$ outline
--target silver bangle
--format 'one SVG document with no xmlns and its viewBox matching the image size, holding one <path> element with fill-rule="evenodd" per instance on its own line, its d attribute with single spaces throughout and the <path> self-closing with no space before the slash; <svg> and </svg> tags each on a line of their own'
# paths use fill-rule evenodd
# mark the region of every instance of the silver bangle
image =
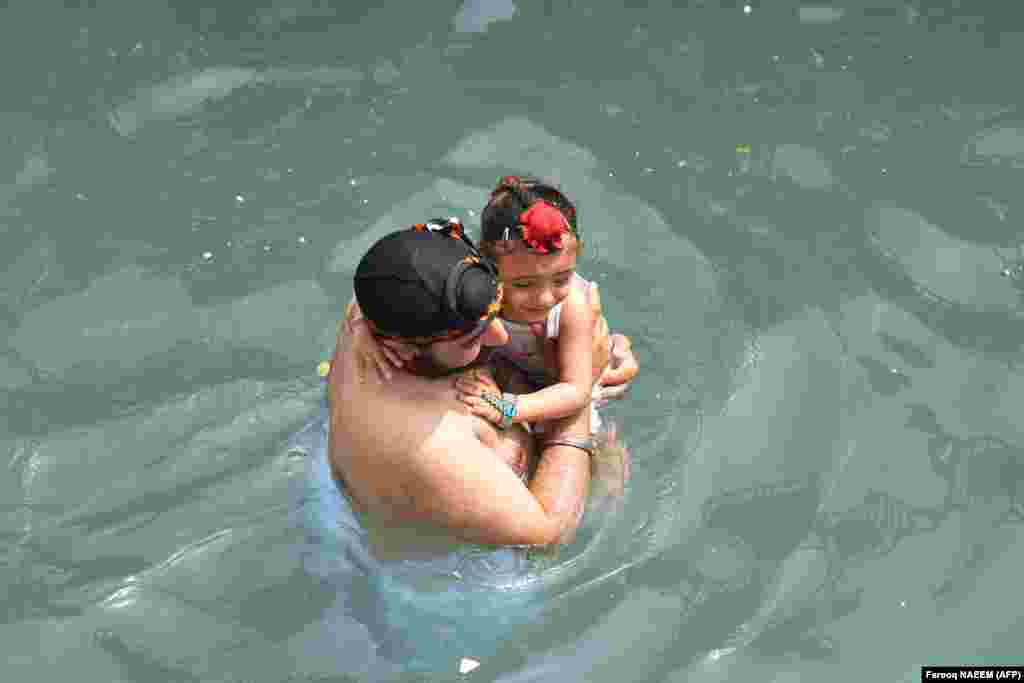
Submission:
<svg viewBox="0 0 1024 683">
<path fill-rule="evenodd" d="M 544 442 L 541 447 L 542 450 L 550 446 L 560 445 L 579 449 L 585 452 L 588 456 L 593 457 L 596 450 L 596 440 L 592 437 L 582 439 L 566 437 L 568 438 L 550 439 Z"/>
</svg>

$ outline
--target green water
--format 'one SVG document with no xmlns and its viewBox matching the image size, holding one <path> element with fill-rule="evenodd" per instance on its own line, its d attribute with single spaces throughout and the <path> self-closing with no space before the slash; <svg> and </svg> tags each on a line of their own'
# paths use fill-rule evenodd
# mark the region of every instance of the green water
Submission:
<svg viewBox="0 0 1024 683">
<path fill-rule="evenodd" d="M 1022 664 L 1024 613 L 1018 595 L 1024 551 L 1024 420 L 1021 199 L 1024 177 L 1023 12 L 1010 2 L 738 3 L 457 2 L 399 3 L 260 2 L 234 6 L 148 0 L 83 4 L 8 2 L 0 11 L 0 57 L 5 66 L 0 111 L 0 331 L 0 457 L 0 678 L 7 680 L 155 681 L 450 680 L 465 656 L 482 662 L 465 680 L 554 681 L 917 680 L 924 664 Z M 330 349 L 356 261 L 377 236 L 436 215 L 461 215 L 472 227 L 496 178 L 514 171 L 554 178 L 578 202 L 586 250 L 581 273 L 600 283 L 609 322 L 634 340 L 643 371 L 627 400 L 608 409 L 633 452 L 633 477 L 624 506 L 547 574 L 536 620 L 495 629 L 485 650 L 464 651 L 470 635 L 486 641 L 493 614 L 469 599 L 440 628 L 422 614 L 382 638 L 366 577 L 350 581 L 342 552 L 310 531 L 310 511 L 330 510 L 307 490 L 314 454 L 293 447 L 298 432 L 321 413 L 322 390 L 314 368 Z M 430 653 L 431 672 L 407 664 L 391 636 Z"/>
</svg>

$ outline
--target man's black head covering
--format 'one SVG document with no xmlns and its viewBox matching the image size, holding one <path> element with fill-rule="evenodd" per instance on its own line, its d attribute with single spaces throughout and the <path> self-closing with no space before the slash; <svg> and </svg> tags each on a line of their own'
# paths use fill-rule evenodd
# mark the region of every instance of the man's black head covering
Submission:
<svg viewBox="0 0 1024 683">
<path fill-rule="evenodd" d="M 492 263 L 484 259 L 464 235 L 456 219 L 436 219 L 428 223 L 387 235 L 374 244 L 359 262 L 354 279 L 354 289 L 361 311 L 381 335 L 408 338 L 427 338 L 473 328 L 494 308 L 499 289 L 496 270 Z"/>
</svg>

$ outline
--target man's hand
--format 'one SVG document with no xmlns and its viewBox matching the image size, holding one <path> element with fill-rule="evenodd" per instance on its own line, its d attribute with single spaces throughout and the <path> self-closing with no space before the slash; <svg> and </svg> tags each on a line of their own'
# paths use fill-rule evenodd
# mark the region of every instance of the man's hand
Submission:
<svg viewBox="0 0 1024 683">
<path fill-rule="evenodd" d="M 631 341 L 623 334 L 612 334 L 612 347 L 608 364 L 595 386 L 592 395 L 595 407 L 600 407 L 612 400 L 620 399 L 627 394 L 633 380 L 639 371 L 639 365 L 631 347 Z"/>
<path fill-rule="evenodd" d="M 392 377 L 392 368 L 399 368 L 414 357 L 416 350 L 413 346 L 394 340 L 376 338 L 365 319 L 360 318 L 347 323 L 352 337 L 352 348 L 356 359 L 361 381 L 365 381 L 367 374 L 375 369 L 382 381 L 389 381 Z"/>
</svg>

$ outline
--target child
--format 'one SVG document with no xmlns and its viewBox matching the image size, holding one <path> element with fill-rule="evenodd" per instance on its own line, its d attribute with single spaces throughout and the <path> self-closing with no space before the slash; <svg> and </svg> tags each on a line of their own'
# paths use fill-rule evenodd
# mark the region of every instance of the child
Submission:
<svg viewBox="0 0 1024 683">
<path fill-rule="evenodd" d="M 523 422 L 542 432 L 544 421 L 572 415 L 590 403 L 595 383 L 606 369 L 614 346 L 622 353 L 628 349 L 629 340 L 621 335 L 610 335 L 601 308 L 598 287 L 576 274 L 576 262 L 582 246 L 578 233 L 575 206 L 556 187 L 536 179 L 507 176 L 500 180 L 482 213 L 481 252 L 496 261 L 503 286 L 501 317 L 511 339 L 508 344 L 493 350 L 499 384 L 518 393 L 497 394 L 469 373 L 456 381 L 459 397 L 473 413 L 502 427 Z M 382 376 L 391 377 L 387 365 L 401 366 L 415 351 L 397 343 L 377 343 L 372 335 L 356 329 L 355 344 L 367 367 L 375 365 Z M 595 410 L 591 412 L 591 432 L 596 434 L 601 424 Z"/>
<path fill-rule="evenodd" d="M 555 187 L 536 179 L 508 175 L 499 181 L 481 215 L 481 252 L 495 260 L 503 286 L 502 320 L 510 337 L 509 343 L 493 350 L 494 357 L 521 371 L 520 394 L 505 393 L 501 398 L 485 392 L 471 377 L 461 378 L 456 385 L 462 399 L 474 414 L 500 424 L 524 422 L 542 431 L 544 421 L 573 414 L 591 402 L 592 387 L 608 363 L 611 341 L 601 309 L 597 286 L 576 274 L 576 266 L 581 247 L 576 221 L 576 211 L 571 201 Z M 595 411 L 591 417 L 591 432 L 596 432 L 600 425 Z"/>
</svg>

